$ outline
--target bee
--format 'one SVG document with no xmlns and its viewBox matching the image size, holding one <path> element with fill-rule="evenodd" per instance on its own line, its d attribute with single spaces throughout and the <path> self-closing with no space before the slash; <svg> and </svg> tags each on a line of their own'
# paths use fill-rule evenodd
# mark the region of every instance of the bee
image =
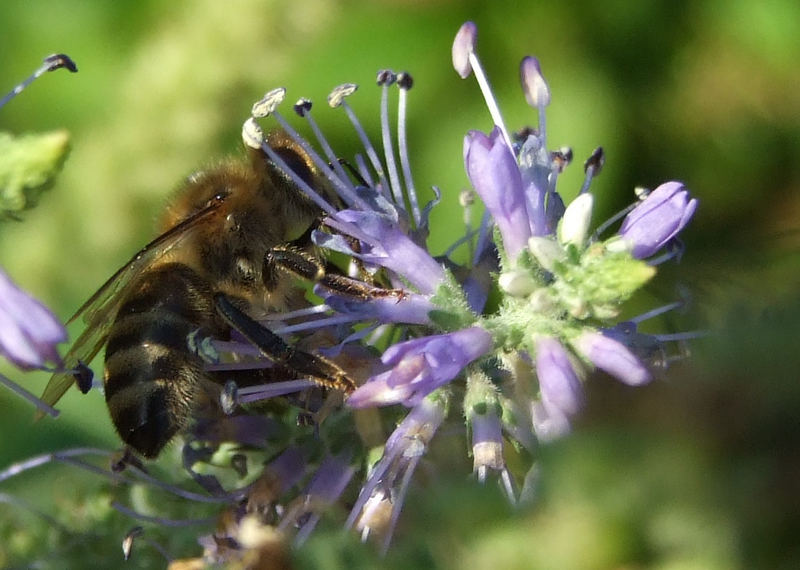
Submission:
<svg viewBox="0 0 800 570">
<path fill-rule="evenodd" d="M 247 147 L 247 160 L 232 160 L 189 177 L 166 210 L 159 235 L 112 276 L 69 320 L 83 319 L 88 325 L 64 358 L 67 368 L 88 362 L 105 346 L 104 388 L 106 401 L 114 427 L 125 444 L 146 458 L 155 458 L 172 438 L 188 426 L 205 395 L 224 383 L 223 373 L 207 371 L 203 357 L 189 347 L 189 336 L 226 340 L 236 331 L 272 360 L 278 372 L 311 378 L 319 385 L 349 393 L 355 384 L 338 366 L 323 357 L 296 349 L 257 321 L 269 313 L 293 310 L 306 304 L 304 290 L 295 284 L 291 274 L 325 280 L 326 285 L 352 291 L 354 281 L 342 276 L 326 275 L 312 253 L 311 232 L 321 220 L 321 211 L 261 149 Z M 271 133 L 265 141 L 301 179 L 324 195 L 330 195 L 329 185 L 304 150 L 283 132 Z M 41 399 L 53 405 L 77 379 L 72 372 L 54 373 Z"/>
</svg>

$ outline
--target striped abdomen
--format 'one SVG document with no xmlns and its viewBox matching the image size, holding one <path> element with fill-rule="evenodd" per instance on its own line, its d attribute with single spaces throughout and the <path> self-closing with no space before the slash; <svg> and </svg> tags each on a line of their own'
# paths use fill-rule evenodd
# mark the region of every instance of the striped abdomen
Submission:
<svg viewBox="0 0 800 570">
<path fill-rule="evenodd" d="M 200 328 L 200 334 L 221 337 L 226 329 L 216 316 L 213 301 L 213 292 L 207 282 L 188 266 L 176 262 L 152 268 L 139 276 L 121 307 L 110 330 L 105 357 L 105 395 L 112 420 L 123 441 L 145 457 L 154 458 L 172 437 L 188 424 L 201 382 L 205 377 L 202 360 L 188 348 L 187 336 Z"/>
</svg>

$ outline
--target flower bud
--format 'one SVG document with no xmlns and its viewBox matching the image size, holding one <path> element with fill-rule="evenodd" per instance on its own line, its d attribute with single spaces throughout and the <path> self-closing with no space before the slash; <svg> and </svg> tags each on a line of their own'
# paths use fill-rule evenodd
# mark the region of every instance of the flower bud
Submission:
<svg viewBox="0 0 800 570">
<path fill-rule="evenodd" d="M 632 255 L 638 259 L 650 257 L 682 230 L 692 217 L 697 206 L 697 199 L 689 199 L 689 194 L 682 183 L 673 181 L 662 184 L 651 193 L 635 208 L 627 216 L 623 222 L 619 232 L 620 236 L 632 245 Z"/>
<path fill-rule="evenodd" d="M 585 193 L 580 195 L 571 202 L 565 211 L 559 227 L 559 241 L 563 244 L 573 244 L 579 247 L 583 247 L 590 226 L 593 206 L 593 194 Z"/>
</svg>

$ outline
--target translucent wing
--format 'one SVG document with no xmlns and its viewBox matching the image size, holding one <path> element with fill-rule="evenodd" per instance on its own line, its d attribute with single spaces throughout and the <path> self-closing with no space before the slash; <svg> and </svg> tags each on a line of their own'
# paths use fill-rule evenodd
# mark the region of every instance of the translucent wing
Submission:
<svg viewBox="0 0 800 570">
<path fill-rule="evenodd" d="M 88 363 L 95 357 L 107 340 L 109 331 L 120 305 L 126 297 L 126 293 L 137 275 L 160 257 L 176 247 L 200 224 L 212 216 L 223 203 L 225 195 L 218 195 L 204 207 L 158 237 L 144 247 L 102 285 L 99 290 L 86 301 L 68 321 L 71 322 L 79 318 L 87 323 L 86 330 L 75 340 L 64 359 L 64 370 L 72 370 L 81 362 Z M 53 406 L 76 381 L 72 372 L 59 372 L 52 376 L 42 395 L 42 400 Z M 37 412 L 37 418 L 44 414 Z"/>
</svg>

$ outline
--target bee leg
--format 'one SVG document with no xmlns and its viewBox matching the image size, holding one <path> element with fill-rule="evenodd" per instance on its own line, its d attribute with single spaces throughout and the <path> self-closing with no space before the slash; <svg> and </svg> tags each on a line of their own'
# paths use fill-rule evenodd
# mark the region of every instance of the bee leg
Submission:
<svg viewBox="0 0 800 570">
<path fill-rule="evenodd" d="M 341 295 L 366 300 L 384 297 L 394 297 L 401 299 L 405 296 L 405 292 L 399 289 L 388 289 L 379 287 L 339 274 L 327 272 L 321 263 L 317 259 L 305 252 L 291 247 L 276 247 L 269 251 L 265 257 L 264 264 L 264 275 L 270 270 L 272 278 L 276 278 L 278 270 L 282 269 L 303 278 L 317 283 Z"/>
<path fill-rule="evenodd" d="M 289 368 L 301 376 L 306 376 L 320 385 L 349 393 L 355 389 L 355 384 L 344 371 L 331 361 L 321 356 L 298 350 L 290 346 L 280 337 L 259 323 L 239 308 L 225 295 L 221 293 L 215 293 L 214 300 L 217 311 L 226 322 L 260 350 L 262 354 L 277 364 Z"/>
</svg>

